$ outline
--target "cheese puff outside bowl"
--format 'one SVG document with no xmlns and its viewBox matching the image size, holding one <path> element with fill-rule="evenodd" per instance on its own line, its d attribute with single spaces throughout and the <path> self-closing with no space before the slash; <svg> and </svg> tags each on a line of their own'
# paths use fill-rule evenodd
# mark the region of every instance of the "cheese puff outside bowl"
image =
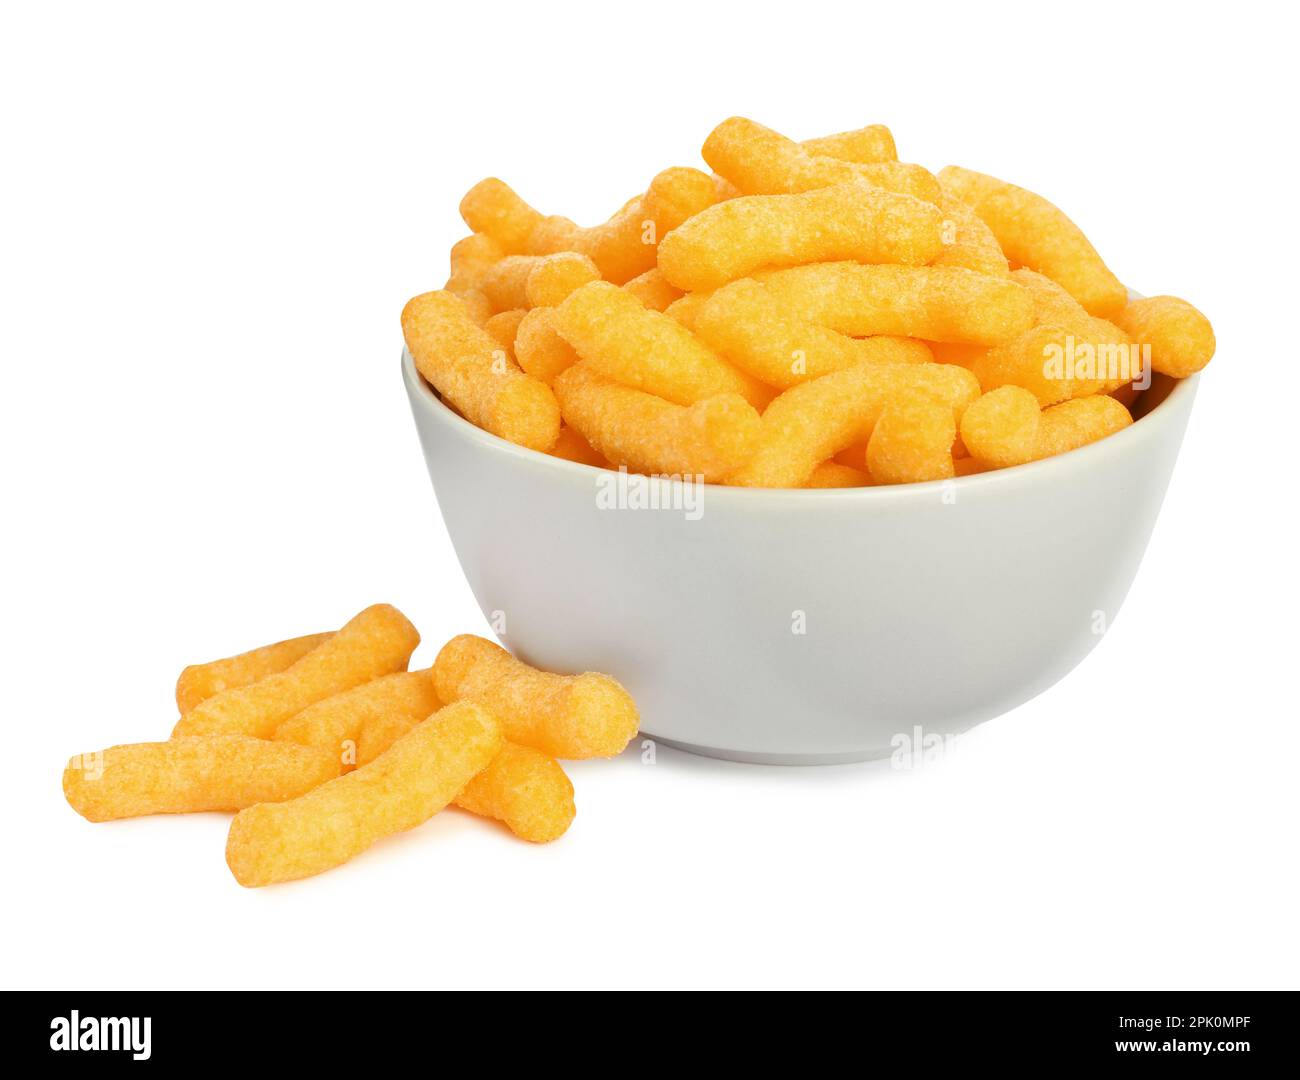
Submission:
<svg viewBox="0 0 1300 1080">
<path fill-rule="evenodd" d="M 787 490 L 735 488 L 629 476 L 524 449 L 471 425 L 441 401 L 403 354 L 402 374 L 439 507 L 472 592 L 505 646 L 529 664 L 554 672 L 608 672 L 625 685 L 641 708 L 642 737 L 722 759 L 778 764 L 842 763 L 890 756 L 902 738 L 954 735 L 1020 705 L 1053 685 L 1087 656 L 1118 612 L 1141 562 L 1170 478 L 1196 393 L 1198 377 L 1177 382 L 1157 375 L 1130 427 L 1081 449 L 1027 465 L 939 482 L 851 489 Z"/>
</svg>

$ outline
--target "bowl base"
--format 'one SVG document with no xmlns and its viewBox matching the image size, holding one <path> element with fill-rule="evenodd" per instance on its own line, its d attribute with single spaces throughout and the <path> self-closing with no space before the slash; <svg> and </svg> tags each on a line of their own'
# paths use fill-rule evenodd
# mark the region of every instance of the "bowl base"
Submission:
<svg viewBox="0 0 1300 1080">
<path fill-rule="evenodd" d="M 782 766 L 807 766 L 848 764 L 887 759 L 891 751 L 854 751 L 841 753 L 815 754 L 747 752 L 706 746 L 660 737 L 643 730 L 638 737 L 644 737 L 658 744 L 700 756 L 741 763 Z"/>
</svg>

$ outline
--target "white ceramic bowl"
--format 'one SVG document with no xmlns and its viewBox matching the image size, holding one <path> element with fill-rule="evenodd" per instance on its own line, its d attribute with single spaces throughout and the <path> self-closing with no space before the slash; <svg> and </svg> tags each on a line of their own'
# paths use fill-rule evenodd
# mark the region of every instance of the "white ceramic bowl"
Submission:
<svg viewBox="0 0 1300 1080">
<path fill-rule="evenodd" d="M 444 405 L 403 355 L 403 376 L 439 506 L 470 586 L 506 646 L 530 664 L 559 672 L 602 671 L 619 678 L 639 703 L 644 735 L 696 752 L 737 760 L 797 764 L 832 763 L 890 756 L 895 735 L 953 735 L 1025 702 L 1058 681 L 1087 655 L 1114 618 L 1135 576 L 1163 500 L 1196 392 L 1197 377 L 1176 383 L 1161 376 L 1144 396 L 1144 415 L 1129 428 L 1090 446 L 1030 465 L 942 482 L 842 490 L 755 490 L 628 477 L 620 499 L 618 474 L 525 450 L 475 427 Z M 635 508 L 639 496 L 656 496 L 663 509 Z"/>
</svg>

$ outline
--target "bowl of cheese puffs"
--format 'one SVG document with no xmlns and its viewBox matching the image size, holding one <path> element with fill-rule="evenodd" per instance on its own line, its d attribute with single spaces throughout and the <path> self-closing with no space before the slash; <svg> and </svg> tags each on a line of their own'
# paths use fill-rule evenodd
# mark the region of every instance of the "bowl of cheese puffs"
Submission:
<svg viewBox="0 0 1300 1080">
<path fill-rule="evenodd" d="M 1208 319 L 1184 299 L 1131 294 L 1067 215 L 1039 194 L 961 166 L 931 170 L 902 160 L 884 125 L 798 141 L 736 116 L 707 135 L 700 165 L 667 168 L 604 223 L 589 227 L 536 209 L 495 177 L 473 186 L 459 207 L 470 233 L 453 247 L 446 286 L 414 297 L 403 310 L 403 376 L 439 505 L 469 583 L 503 644 L 522 659 L 553 671 L 610 671 L 637 698 L 645 736 L 721 757 L 781 763 L 834 762 L 888 756 L 901 734 L 951 735 L 1022 703 L 1057 681 L 1089 652 L 1119 609 L 1152 532 L 1214 336 Z"/>
</svg>

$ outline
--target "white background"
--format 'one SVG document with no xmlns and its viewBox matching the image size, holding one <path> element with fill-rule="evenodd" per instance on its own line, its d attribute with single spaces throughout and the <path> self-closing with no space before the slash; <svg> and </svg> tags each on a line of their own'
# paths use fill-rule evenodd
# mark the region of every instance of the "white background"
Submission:
<svg viewBox="0 0 1300 1080">
<path fill-rule="evenodd" d="M 4 587 L 3 983 L 19 987 L 1271 987 L 1297 984 L 1296 399 L 1294 58 L 1271 5 L 1144 13 L 1142 5 L 730 5 L 639 4 L 212 5 L 31 5 L 0 25 L 2 112 Z M 421 664 L 454 632 L 488 632 L 447 543 L 399 382 L 399 310 L 407 297 L 443 283 L 460 194 L 483 175 L 501 175 L 537 206 L 591 223 L 608 215 L 667 164 L 694 164 L 709 128 L 737 111 L 799 138 L 885 121 L 906 160 L 981 168 L 1045 193 L 1080 221 L 1117 273 L 1139 290 L 1185 295 L 1213 317 L 1221 353 L 1207 373 L 1161 519 L 1124 611 L 1094 655 L 1051 692 L 969 735 L 945 762 L 906 774 L 882 765 L 790 770 L 722 764 L 661 749 L 653 768 L 633 757 L 573 766 L 580 816 L 562 842 L 534 848 L 455 810 L 316 880 L 258 891 L 239 889 L 222 860 L 227 819 L 219 814 L 89 825 L 63 803 L 58 776 L 69 753 L 168 735 L 179 668 L 271 640 L 335 626 L 372 601 L 397 603 L 422 630 Z"/>
</svg>

